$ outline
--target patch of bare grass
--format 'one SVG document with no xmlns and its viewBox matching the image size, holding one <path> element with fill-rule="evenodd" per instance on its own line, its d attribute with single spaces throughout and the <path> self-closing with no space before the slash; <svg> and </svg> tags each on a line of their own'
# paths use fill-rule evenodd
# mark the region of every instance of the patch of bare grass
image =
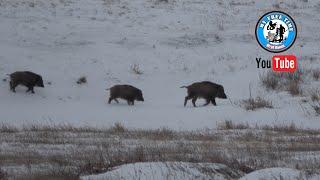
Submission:
<svg viewBox="0 0 320 180">
<path fill-rule="evenodd" d="M 123 133 L 128 130 L 120 123 L 115 123 L 113 127 L 112 126 L 110 130 L 114 133 Z"/>
<path fill-rule="evenodd" d="M 316 69 L 312 70 L 312 76 L 314 80 L 318 81 L 320 78 L 320 70 L 319 69 Z"/>
<path fill-rule="evenodd" d="M 320 101 L 320 91 L 318 89 L 314 89 L 310 91 L 310 97 L 313 102 L 318 101 Z"/>
<path fill-rule="evenodd" d="M 276 72 L 270 71 L 265 75 L 263 76 L 261 75 L 259 76 L 260 80 L 261 81 L 263 86 L 268 90 L 276 90 L 279 86 L 280 81 L 279 77 L 274 73 Z"/>
<path fill-rule="evenodd" d="M 248 123 L 242 124 L 241 123 L 235 124 L 231 121 L 230 120 L 226 120 L 221 122 L 218 124 L 218 129 L 221 130 L 226 130 L 241 129 L 249 129 L 249 127 Z"/>
<path fill-rule="evenodd" d="M 18 132 L 18 129 L 16 127 L 5 124 L 1 124 L 0 127 L 0 133 L 14 133 Z"/>
<path fill-rule="evenodd" d="M 299 82 L 295 81 L 289 81 L 288 85 L 287 83 L 287 88 L 286 90 L 293 96 L 303 95 L 302 94 L 302 90 L 300 86 Z"/>
<path fill-rule="evenodd" d="M 257 109 L 264 108 L 273 108 L 272 102 L 264 99 L 261 97 L 257 97 L 255 98 L 250 98 L 242 101 L 242 106 L 247 110 L 251 110 L 253 111 Z"/>
<path fill-rule="evenodd" d="M 304 93 L 303 92 L 301 88 L 301 84 L 303 81 L 303 74 L 301 70 L 297 70 L 293 73 L 287 72 L 276 72 L 270 71 L 263 75 L 260 75 L 260 80 L 263 86 L 268 90 L 278 90 L 287 91 L 293 96 L 301 95 Z"/>
<path fill-rule="evenodd" d="M 218 124 L 218 129 L 221 130 L 235 130 L 240 129 L 257 130 L 274 131 L 280 133 L 284 133 L 288 134 L 295 133 L 307 134 L 314 135 L 320 135 L 320 131 L 311 129 L 303 129 L 298 127 L 293 123 L 280 125 L 278 124 L 270 125 L 266 125 L 260 126 L 250 127 L 248 123 L 235 123 L 229 120 L 225 120 Z"/>
<path fill-rule="evenodd" d="M 299 163 L 299 169 L 312 169 L 316 171 L 320 169 L 316 164 L 320 163 L 318 159 L 313 162 L 309 162 L 310 153 L 306 159 L 301 154 L 320 150 L 320 131 L 316 130 L 312 131 L 300 129 L 294 125 L 282 126 L 249 127 L 247 123 L 238 124 L 228 120 L 218 125 L 219 130 L 191 131 L 176 131 L 166 128 L 150 130 L 136 129 L 129 129 L 120 124 L 116 124 L 109 128 L 98 129 L 90 127 L 77 127 L 58 125 L 41 127 L 40 125 L 26 126 L 7 133 L 0 129 L 0 140 L 7 145 L 0 147 L 0 166 L 5 167 L 9 166 L 26 167 L 31 167 L 27 170 L 21 172 L 22 177 L 37 177 L 41 178 L 50 177 L 58 179 L 76 179 L 80 176 L 108 171 L 119 165 L 138 162 L 171 161 L 222 163 L 230 167 L 247 173 L 253 170 L 285 163 L 289 167 Z M 47 164 L 41 167 L 41 171 L 37 168 L 31 168 L 39 164 Z M 9 171 L 8 178 L 17 176 Z M 300 154 L 298 159 L 296 152 Z"/>
<path fill-rule="evenodd" d="M 131 69 L 134 74 L 141 75 L 143 74 L 143 72 L 140 68 L 139 64 L 133 64 L 131 67 Z"/>
<path fill-rule="evenodd" d="M 236 1 L 236 2 L 233 0 L 229 3 L 231 7 L 232 6 L 251 6 L 255 4 L 255 1 L 241 2 Z"/>
<path fill-rule="evenodd" d="M 317 103 L 314 103 L 311 105 L 316 114 L 316 115 L 320 115 L 320 102 L 315 102 Z"/>
<path fill-rule="evenodd" d="M 260 129 L 267 130 L 282 132 L 289 133 L 297 133 L 299 130 L 294 123 L 289 124 L 291 125 L 272 125 L 274 126 L 266 125 L 261 127 Z"/>
</svg>

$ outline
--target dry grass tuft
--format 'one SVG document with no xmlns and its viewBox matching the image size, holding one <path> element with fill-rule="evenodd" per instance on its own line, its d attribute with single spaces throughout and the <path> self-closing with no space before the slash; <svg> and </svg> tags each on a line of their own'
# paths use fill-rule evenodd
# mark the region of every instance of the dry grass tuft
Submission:
<svg viewBox="0 0 320 180">
<path fill-rule="evenodd" d="M 218 129 L 221 130 L 225 130 L 240 129 L 249 129 L 249 125 L 247 123 L 245 124 L 235 124 L 231 121 L 230 120 L 226 120 L 218 124 Z"/>
<path fill-rule="evenodd" d="M 120 123 L 115 123 L 113 127 L 112 126 L 110 130 L 112 131 L 110 132 L 117 133 L 123 133 L 127 131 L 127 129 Z"/>
<path fill-rule="evenodd" d="M 270 71 L 264 75 L 260 75 L 260 80 L 263 86 L 268 90 L 279 90 L 288 91 L 291 95 L 295 96 L 298 95 L 302 95 L 303 92 L 300 86 L 303 80 L 303 75 L 301 70 L 298 70 L 293 73 L 285 72 L 276 72 Z"/>
<path fill-rule="evenodd" d="M 295 81 L 289 81 L 289 83 L 287 85 L 287 91 L 293 96 L 302 95 L 302 90 L 300 86 L 299 82 Z"/>
<path fill-rule="evenodd" d="M 275 90 L 277 89 L 279 85 L 279 81 L 280 81 L 276 74 L 272 71 L 270 71 L 264 76 L 260 75 L 259 77 L 261 82 L 262 82 L 262 85 L 268 90 Z"/>
<path fill-rule="evenodd" d="M 313 102 L 318 101 L 320 101 L 320 91 L 318 89 L 314 89 L 310 91 L 310 95 L 311 99 Z"/>
<path fill-rule="evenodd" d="M 310 91 L 310 97 L 312 101 L 310 104 L 316 115 L 320 115 L 320 91 L 318 89 L 314 89 Z"/>
<path fill-rule="evenodd" d="M 257 97 L 255 98 L 250 98 L 242 101 L 243 107 L 247 110 L 251 110 L 253 111 L 257 109 L 264 108 L 273 108 L 272 102 L 264 99 L 261 97 Z"/>
<path fill-rule="evenodd" d="M 274 126 L 266 125 L 261 127 L 260 129 L 264 130 L 268 130 L 280 132 L 289 133 L 295 133 L 299 132 L 299 127 L 298 129 L 294 123 L 289 124 L 291 125 L 272 125 Z"/>
<path fill-rule="evenodd" d="M 131 69 L 134 74 L 141 75 L 143 74 L 143 71 L 141 70 L 139 65 L 137 64 L 133 64 L 131 67 Z"/>
<path fill-rule="evenodd" d="M 316 69 L 312 70 L 312 75 L 313 79 L 318 81 L 320 78 L 320 70 L 319 69 Z"/>
<path fill-rule="evenodd" d="M 316 103 L 315 103 L 311 105 L 314 110 L 316 114 L 316 115 L 320 115 L 320 103 L 318 102 Z"/>
</svg>

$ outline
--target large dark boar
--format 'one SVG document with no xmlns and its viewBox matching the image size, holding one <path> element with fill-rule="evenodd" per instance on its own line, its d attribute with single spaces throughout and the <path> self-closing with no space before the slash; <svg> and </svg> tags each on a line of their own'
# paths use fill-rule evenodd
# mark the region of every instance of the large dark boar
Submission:
<svg viewBox="0 0 320 180">
<path fill-rule="evenodd" d="M 118 98 L 119 98 L 127 100 L 128 105 L 134 105 L 134 100 L 140 101 L 144 101 L 143 94 L 142 96 L 142 91 L 139 89 L 130 85 L 116 85 L 106 90 L 110 90 L 110 97 L 108 101 L 109 105 L 113 99 L 114 100 L 118 103 L 119 103 L 117 99 Z"/>
<path fill-rule="evenodd" d="M 11 74 L 10 75 L 10 90 L 13 90 L 11 91 L 16 92 L 15 90 L 16 86 L 20 85 L 20 84 L 25 86 L 29 89 L 25 92 L 27 92 L 31 91 L 31 93 L 34 93 L 34 87 L 36 86 L 40 87 L 44 87 L 43 81 L 41 76 L 32 72 L 28 71 L 18 71 Z"/>
<path fill-rule="evenodd" d="M 188 86 L 183 86 L 180 88 L 187 88 L 188 94 L 185 98 L 184 105 L 185 107 L 186 105 L 188 100 L 191 99 L 192 99 L 193 106 L 196 107 L 195 101 L 196 103 L 197 98 L 204 98 L 206 101 L 207 102 L 203 105 L 205 106 L 209 104 L 210 102 L 214 105 L 216 105 L 215 99 L 216 97 L 220 98 L 225 99 L 227 98 L 226 94 L 225 94 L 223 86 L 208 81 L 205 81 L 201 82 L 197 82 L 192 84 Z"/>
</svg>

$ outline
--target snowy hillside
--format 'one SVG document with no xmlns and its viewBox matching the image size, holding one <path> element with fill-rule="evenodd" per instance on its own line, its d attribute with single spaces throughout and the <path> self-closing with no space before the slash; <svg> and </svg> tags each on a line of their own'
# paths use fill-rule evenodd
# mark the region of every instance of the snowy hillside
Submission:
<svg viewBox="0 0 320 180">
<path fill-rule="evenodd" d="M 285 168 L 268 168 L 266 169 L 258 170 L 246 175 L 239 179 L 242 180 L 253 180 L 260 179 L 258 180 L 269 179 L 279 180 L 284 179 L 299 179 L 304 180 L 306 179 L 311 180 L 315 180 L 320 178 L 320 176 L 308 176 L 304 174 L 304 173 L 300 171 L 295 169 Z"/>
<path fill-rule="evenodd" d="M 174 179 L 212 179 L 219 180 L 230 179 L 234 179 L 237 177 L 242 176 L 242 172 L 238 172 L 229 168 L 223 164 L 205 163 L 192 163 L 170 162 L 166 162 L 160 163 L 152 162 L 150 163 L 139 163 L 124 165 L 115 169 L 104 174 L 100 174 L 96 175 L 82 177 L 81 179 L 86 180 L 92 180 L 115 179 L 131 179 L 133 180 L 137 179 L 144 180 L 151 180 Z"/>
<path fill-rule="evenodd" d="M 115 170 L 102 174 L 95 175 L 82 177 L 81 179 L 86 180 L 120 179 L 133 180 L 137 179 L 144 180 L 152 180 L 175 179 L 193 180 L 196 179 L 212 179 L 216 180 L 233 179 L 237 179 L 235 178 L 242 174 L 230 169 L 224 165 L 220 164 L 213 164 L 204 163 L 200 164 L 188 163 L 168 162 L 166 163 L 140 163 L 125 165 L 115 168 Z M 240 180 L 265 180 L 269 179 L 280 180 L 289 180 L 294 179 L 307 180 L 315 180 L 320 178 L 320 176 L 307 176 L 302 172 L 298 170 L 287 168 L 268 168 L 256 171 L 255 171 L 240 178 Z"/>
<path fill-rule="evenodd" d="M 59 1 L 49 0 L 30 0 L 26 1 L 10 0 L 0 0 L 0 50 L 0 73 L 2 78 L 7 80 L 0 83 L 0 106 L 1 122 L 17 125 L 30 124 L 55 124 L 66 123 L 76 125 L 86 125 L 96 127 L 109 126 L 117 122 L 133 128 L 152 128 L 167 127 L 175 129 L 191 129 L 214 128 L 221 121 L 247 122 L 252 125 L 261 124 L 285 124 L 294 123 L 299 126 L 311 128 L 320 128 L 320 122 L 310 103 L 309 89 L 319 87 L 319 81 L 314 80 L 308 75 L 301 86 L 304 91 L 302 96 L 293 96 L 285 91 L 267 91 L 261 84 L 259 76 L 265 74 L 266 70 L 256 68 L 255 57 L 267 59 L 273 55 L 259 47 L 254 36 L 254 29 L 257 21 L 263 13 L 277 8 L 287 12 L 297 21 L 299 33 L 295 45 L 285 54 L 295 54 L 306 72 L 311 69 L 319 68 L 319 15 L 320 2 L 296 0 L 285 2 L 271 1 L 257 2 L 253 1 L 171 0 L 167 3 L 154 0 L 138 0 L 134 1 L 124 0 L 63 0 Z M 180 86 L 203 80 L 209 80 L 223 85 L 230 100 L 218 99 L 216 108 L 212 106 L 193 108 L 190 101 L 186 109 L 182 106 L 187 89 L 179 89 Z M 36 88 L 36 94 L 25 93 L 25 87 L 19 86 L 15 94 L 9 90 L 7 74 L 21 70 L 29 70 L 41 74 L 45 82 L 45 88 Z M 139 102 L 134 106 L 127 106 L 126 102 L 107 104 L 108 92 L 104 90 L 116 84 L 131 84 L 143 90 L 145 102 Z M 261 96 L 272 102 L 274 109 L 265 108 L 254 111 L 247 111 L 238 104 L 249 97 L 249 84 L 251 84 L 252 96 Z M 82 76 L 87 76 L 88 84 L 79 85 L 75 82 Z"/>
</svg>

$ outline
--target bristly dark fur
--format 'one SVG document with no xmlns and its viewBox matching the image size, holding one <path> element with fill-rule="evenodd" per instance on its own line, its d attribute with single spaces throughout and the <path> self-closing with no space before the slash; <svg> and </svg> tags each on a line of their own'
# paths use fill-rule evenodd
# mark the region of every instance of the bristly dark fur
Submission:
<svg viewBox="0 0 320 180">
<path fill-rule="evenodd" d="M 204 98 L 206 101 L 207 102 L 203 105 L 205 106 L 209 104 L 210 102 L 214 105 L 216 105 L 215 99 L 216 97 L 226 99 L 227 97 L 224 91 L 224 90 L 223 86 L 209 81 L 203 81 L 201 82 L 197 82 L 192 84 L 188 86 L 183 86 L 180 88 L 187 88 L 188 94 L 185 98 L 184 105 L 185 107 L 186 105 L 188 100 L 192 99 L 192 103 L 195 108 L 196 106 L 196 104 L 195 103 L 198 98 Z"/>
<path fill-rule="evenodd" d="M 11 74 L 10 75 L 10 83 L 9 83 L 11 91 L 16 92 L 15 89 L 18 85 L 23 85 L 27 87 L 29 89 L 25 92 L 27 92 L 31 91 L 31 93 L 34 93 L 34 88 L 35 86 L 40 87 L 44 87 L 43 81 L 41 76 L 35 73 L 28 71 L 18 71 Z"/>
<path fill-rule="evenodd" d="M 112 100 L 117 101 L 115 102 L 119 103 L 117 99 L 118 98 L 124 99 L 127 101 L 128 105 L 134 105 L 134 102 L 135 100 L 140 101 L 144 101 L 143 94 L 142 96 L 142 91 L 139 89 L 130 85 L 117 85 L 105 90 L 110 90 L 110 96 L 108 102 L 110 104 Z"/>
</svg>

